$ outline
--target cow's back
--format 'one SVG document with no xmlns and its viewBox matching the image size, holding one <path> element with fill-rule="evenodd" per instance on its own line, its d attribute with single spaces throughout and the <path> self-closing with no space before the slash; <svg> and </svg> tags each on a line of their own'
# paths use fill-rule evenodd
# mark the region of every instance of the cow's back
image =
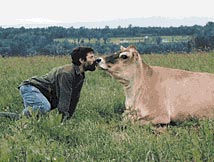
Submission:
<svg viewBox="0 0 214 162">
<path fill-rule="evenodd" d="M 164 101 L 169 112 L 172 120 L 184 120 L 190 117 L 214 117 L 214 74 L 206 73 L 195 72 L 191 72 L 183 70 L 166 68 L 158 67 L 153 67 L 154 72 L 159 75 L 160 89 L 165 97 L 165 101 Z"/>
</svg>

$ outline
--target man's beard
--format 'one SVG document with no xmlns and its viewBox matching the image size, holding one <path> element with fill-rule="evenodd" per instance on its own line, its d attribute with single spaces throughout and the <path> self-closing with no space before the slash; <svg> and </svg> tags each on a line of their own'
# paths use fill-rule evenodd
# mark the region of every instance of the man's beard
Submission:
<svg viewBox="0 0 214 162">
<path fill-rule="evenodd" d="M 90 65 L 89 63 L 85 63 L 83 67 L 85 71 L 94 71 L 96 68 L 96 62 L 94 62 L 94 63 Z"/>
</svg>

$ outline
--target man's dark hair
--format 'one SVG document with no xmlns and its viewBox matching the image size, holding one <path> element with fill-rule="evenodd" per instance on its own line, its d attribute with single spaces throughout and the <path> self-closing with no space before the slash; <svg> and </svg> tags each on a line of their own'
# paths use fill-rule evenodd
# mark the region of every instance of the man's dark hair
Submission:
<svg viewBox="0 0 214 162">
<path fill-rule="evenodd" d="M 84 60 L 85 62 L 87 54 L 87 53 L 91 52 L 95 52 L 94 51 L 92 48 L 88 47 L 78 47 L 74 49 L 73 50 L 71 53 L 72 63 L 79 66 L 81 63 L 79 61 L 80 58 Z"/>
</svg>

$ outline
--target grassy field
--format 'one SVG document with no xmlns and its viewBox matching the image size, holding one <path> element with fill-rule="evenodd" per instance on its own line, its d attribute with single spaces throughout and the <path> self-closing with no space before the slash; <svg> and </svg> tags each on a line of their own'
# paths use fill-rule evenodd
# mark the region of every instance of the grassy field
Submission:
<svg viewBox="0 0 214 162">
<path fill-rule="evenodd" d="M 150 126 L 141 127 L 122 120 L 122 114 L 124 107 L 124 96 L 122 88 L 116 81 L 101 71 L 86 72 L 86 80 L 83 87 L 79 104 L 75 113 L 71 120 L 64 124 L 60 124 L 61 116 L 54 110 L 47 115 L 39 118 L 33 117 L 29 119 L 23 118 L 18 121 L 11 121 L 7 119 L 0 119 L 0 161 L 23 162 L 54 161 L 58 162 L 83 161 L 125 162 L 152 161 L 163 162 L 182 161 L 206 161 L 210 162 L 214 161 L 214 120 L 201 120 L 187 121 L 174 126 L 170 125 L 163 127 Z M 0 58 L 0 111 L 4 111 L 21 112 L 23 108 L 22 101 L 17 88 L 21 81 L 35 75 L 43 74 L 47 72 L 53 67 L 63 65 L 70 62 L 70 57 L 53 57 L 37 56 L 39 57 L 18 58 L 20 57 L 6 58 Z M 176 68 L 194 71 L 198 71 L 214 73 L 214 53 L 183 55 L 176 55 L 172 54 L 168 55 L 142 55 L 143 58 L 146 63 L 153 65 Z"/>
</svg>

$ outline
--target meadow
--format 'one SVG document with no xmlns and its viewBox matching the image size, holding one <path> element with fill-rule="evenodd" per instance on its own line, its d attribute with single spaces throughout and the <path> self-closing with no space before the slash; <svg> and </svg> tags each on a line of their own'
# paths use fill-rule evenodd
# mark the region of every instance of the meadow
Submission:
<svg viewBox="0 0 214 162">
<path fill-rule="evenodd" d="M 197 162 L 204 161 L 210 162 L 214 161 L 214 120 L 194 120 L 177 123 L 173 125 L 167 125 L 163 127 L 150 125 L 142 127 L 123 120 L 122 115 L 124 108 L 124 94 L 121 85 L 102 71 L 98 70 L 94 72 L 86 72 L 86 79 L 81 94 L 80 101 L 74 114 L 71 120 L 64 123 L 60 123 L 61 117 L 56 110 L 52 111 L 47 115 L 37 118 L 36 115 L 29 119 L 25 118 L 16 121 L 0 118 L 0 161 L 21 162 L 39 162 L 53 161 L 60 162 L 83 161 L 112 162 L 135 162 L 140 161 L 145 162 L 158 161 L 193 161 Z M 0 58 L 0 111 L 21 112 L 23 108 L 22 101 L 17 88 L 21 81 L 35 75 L 41 75 L 49 71 L 54 67 L 70 63 L 70 56 L 57 57 L 37 56 L 35 57 L 16 57 Z M 187 70 L 214 73 L 214 53 L 202 53 L 200 54 L 194 54 L 142 55 L 144 61 L 150 65 L 169 67 Z"/>
</svg>

